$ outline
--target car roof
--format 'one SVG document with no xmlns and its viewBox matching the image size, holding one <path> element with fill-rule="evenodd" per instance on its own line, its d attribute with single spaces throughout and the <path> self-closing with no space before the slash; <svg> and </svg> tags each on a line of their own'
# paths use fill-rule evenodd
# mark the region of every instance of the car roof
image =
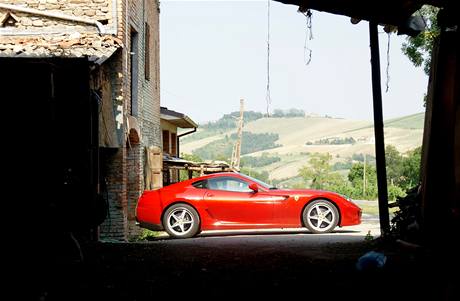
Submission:
<svg viewBox="0 0 460 301">
<path fill-rule="evenodd" d="M 193 183 L 205 180 L 218 177 L 226 177 L 226 176 L 230 177 L 234 177 L 251 181 L 251 180 L 246 178 L 244 175 L 237 172 L 215 172 L 217 173 L 208 174 L 203 176 L 197 177 L 191 179 L 178 182 L 164 187 L 164 188 L 169 187 L 187 186 L 193 184 Z"/>
</svg>

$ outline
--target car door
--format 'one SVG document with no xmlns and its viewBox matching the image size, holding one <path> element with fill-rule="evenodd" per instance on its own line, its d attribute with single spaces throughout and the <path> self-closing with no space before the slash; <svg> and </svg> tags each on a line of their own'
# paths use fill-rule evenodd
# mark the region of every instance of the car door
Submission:
<svg viewBox="0 0 460 301">
<path fill-rule="evenodd" d="M 216 177 L 207 180 L 207 192 L 204 198 L 208 212 L 217 222 L 219 226 L 233 228 L 269 227 L 274 225 L 274 198 L 268 194 L 263 192 L 254 192 L 249 187 L 249 182 L 243 180 L 235 177 Z"/>
</svg>

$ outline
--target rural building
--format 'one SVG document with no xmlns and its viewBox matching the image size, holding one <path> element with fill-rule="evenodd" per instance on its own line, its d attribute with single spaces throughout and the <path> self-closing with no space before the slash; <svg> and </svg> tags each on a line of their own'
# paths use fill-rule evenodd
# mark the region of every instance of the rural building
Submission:
<svg viewBox="0 0 460 301">
<path fill-rule="evenodd" d="M 35 158 L 29 167 L 33 170 L 46 171 L 46 175 L 34 180 L 32 185 L 40 202 L 34 205 L 42 216 L 38 229 L 48 234 L 57 227 L 92 239 L 105 238 L 124 240 L 140 232 L 135 223 L 134 211 L 137 198 L 144 189 L 146 173 L 151 169 L 145 169 L 146 148 L 161 148 L 159 73 L 159 1 L 131 0 L 0 0 L 0 62 L 2 73 L 1 83 L 4 97 L 14 99 L 15 110 L 21 113 L 21 122 L 28 124 L 27 141 L 35 147 Z"/>
<path fill-rule="evenodd" d="M 182 113 L 171 110 L 165 107 L 160 108 L 161 116 L 161 121 L 160 121 L 162 133 L 163 154 L 165 158 L 165 162 L 167 161 L 172 162 L 180 157 L 180 138 L 189 134 L 196 132 L 198 125 L 186 115 Z M 168 185 L 179 181 L 179 170 L 175 169 L 168 169 L 166 165 L 163 171 L 163 184 Z M 191 129 L 179 134 L 178 133 L 178 129 Z"/>
</svg>

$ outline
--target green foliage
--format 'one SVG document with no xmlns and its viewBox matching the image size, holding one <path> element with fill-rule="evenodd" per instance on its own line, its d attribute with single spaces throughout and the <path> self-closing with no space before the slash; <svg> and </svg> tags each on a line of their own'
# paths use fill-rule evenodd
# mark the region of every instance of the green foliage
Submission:
<svg viewBox="0 0 460 301">
<path fill-rule="evenodd" d="M 385 149 L 386 170 L 387 174 L 387 178 L 388 182 L 394 185 L 399 185 L 402 180 L 403 157 L 395 147 L 391 145 L 387 145 Z"/>
<path fill-rule="evenodd" d="M 269 177 L 269 173 L 266 171 L 258 171 L 254 169 L 246 167 L 242 167 L 240 170 L 240 172 L 247 175 L 262 181 L 266 183 L 270 183 Z"/>
<path fill-rule="evenodd" d="M 375 238 L 371 235 L 371 231 L 369 229 L 368 231 L 364 239 L 364 240 L 368 242 L 373 240 Z"/>
<path fill-rule="evenodd" d="M 299 175 L 303 178 L 305 182 L 310 183 L 310 187 L 314 189 L 328 189 L 339 186 L 343 184 L 344 180 L 340 174 L 333 172 L 330 163 L 332 156 L 328 153 L 322 154 L 318 153 L 314 153 L 310 158 L 309 165 L 303 166 L 299 171 Z"/>
<path fill-rule="evenodd" d="M 332 156 L 328 154 L 313 154 L 309 161 L 309 165 L 302 167 L 299 171 L 299 176 L 301 176 L 304 182 L 310 184 L 310 187 L 316 189 L 325 189 L 349 196 L 354 199 L 365 199 L 372 200 L 378 197 L 377 177 L 375 165 L 360 162 L 352 164 L 349 170 L 347 179 L 343 179 L 339 174 L 332 171 L 352 162 L 339 162 L 331 166 L 331 162 Z M 398 152 L 396 148 L 390 145 L 386 149 L 386 154 L 388 185 L 388 196 L 390 201 L 393 201 L 404 196 L 407 189 L 419 184 L 420 178 L 420 169 L 421 147 L 417 148 L 404 155 Z M 364 160 L 364 155 L 358 156 L 356 154 L 355 158 Z"/>
<path fill-rule="evenodd" d="M 281 158 L 276 156 L 269 156 L 268 153 L 263 153 L 262 156 L 258 157 L 249 156 L 243 157 L 241 159 L 241 163 L 240 161 L 241 166 L 261 167 L 265 166 L 281 161 Z"/>
<path fill-rule="evenodd" d="M 279 139 L 279 135 L 275 133 L 260 133 L 256 134 L 249 132 L 243 132 L 241 150 L 242 155 L 251 153 L 263 150 L 275 148 L 281 145 L 274 143 Z M 237 136 L 236 134 L 232 134 L 229 139 L 236 141 Z"/>
<path fill-rule="evenodd" d="M 407 190 L 414 186 L 419 184 L 420 176 L 421 146 L 411 151 L 407 152 L 405 156 L 404 156 L 397 151 L 395 147 L 390 145 L 386 147 L 386 155 L 387 177 L 389 185 L 395 185 L 403 189 L 403 190 Z"/>
<path fill-rule="evenodd" d="M 394 201 L 398 198 L 406 196 L 406 194 L 404 190 L 400 187 L 395 185 L 389 185 L 388 188 L 388 200 L 390 201 Z"/>
<path fill-rule="evenodd" d="M 391 127 L 395 128 L 410 129 L 423 129 L 424 125 L 424 123 L 425 113 L 418 113 L 412 115 L 396 118 L 385 120 L 385 128 Z"/>
<path fill-rule="evenodd" d="M 181 155 L 180 157 L 185 160 L 194 162 L 199 163 L 204 161 L 202 158 L 195 154 L 193 154 L 181 153 Z M 188 171 L 184 170 L 179 170 L 179 181 L 181 181 L 188 180 L 189 178 Z M 192 177 L 194 177 L 199 176 L 199 172 L 194 171 L 193 173 L 192 171 Z"/>
<path fill-rule="evenodd" d="M 402 178 L 399 184 L 403 190 L 407 190 L 419 184 L 420 180 L 420 174 L 421 152 L 421 147 L 420 147 L 408 152 L 406 157 L 403 157 L 402 168 Z"/>
<path fill-rule="evenodd" d="M 367 158 L 366 159 L 366 164 L 375 165 L 376 161 L 376 159 L 374 156 L 367 154 L 366 153 L 366 157 L 364 157 L 364 154 L 360 153 L 354 153 L 352 156 L 352 160 L 362 162 L 364 162 L 364 158 Z"/>
<path fill-rule="evenodd" d="M 421 238 L 420 227 L 419 227 L 421 220 L 421 195 L 419 191 L 420 186 L 414 186 L 414 187 L 406 191 L 406 196 L 396 198 L 395 205 L 400 209 L 395 211 L 394 216 L 391 221 L 391 234 L 396 237 L 409 241 L 418 243 Z"/>
<path fill-rule="evenodd" d="M 429 75 L 433 47 L 435 39 L 440 35 L 440 29 L 437 23 L 437 14 L 439 9 L 435 7 L 427 5 L 424 5 L 419 11 L 419 12 L 426 22 L 427 27 L 425 31 L 414 37 L 407 37 L 406 43 L 403 43 L 402 48 L 403 53 L 407 56 L 414 65 L 418 67 L 423 65 L 424 70 L 427 75 Z"/>
<path fill-rule="evenodd" d="M 346 137 L 342 138 L 338 137 L 332 137 L 330 138 L 326 138 L 318 140 L 317 140 L 313 142 L 310 141 L 305 144 L 308 145 L 334 145 L 351 144 L 355 144 L 356 142 L 356 140 L 352 137 Z"/>
<path fill-rule="evenodd" d="M 203 160 L 200 156 L 199 156 L 195 154 L 181 153 L 181 155 L 180 157 L 185 160 L 199 163 L 204 161 Z"/>
<path fill-rule="evenodd" d="M 146 229 L 142 229 L 142 231 L 140 235 L 135 239 L 135 241 L 139 241 L 152 240 L 161 235 L 161 232 L 157 231 L 153 231 Z"/>
<path fill-rule="evenodd" d="M 216 121 L 207 123 L 199 126 L 204 129 L 213 131 L 220 130 L 227 130 L 232 129 L 237 127 L 237 122 L 240 115 L 240 111 L 235 111 L 225 115 Z M 252 111 L 243 111 L 243 119 L 244 123 L 250 122 L 264 117 L 263 113 Z"/>
<path fill-rule="evenodd" d="M 206 160 L 212 160 L 223 159 L 227 160 L 231 157 L 233 144 L 225 139 L 221 139 L 212 142 L 204 146 L 194 150 L 191 154 L 196 155 Z"/>
<path fill-rule="evenodd" d="M 347 160 L 346 162 L 337 162 L 332 166 L 332 170 L 334 171 L 343 170 L 347 170 L 351 169 L 353 162 L 352 164 L 351 160 Z"/>
<path fill-rule="evenodd" d="M 202 139 L 213 136 L 218 134 L 222 134 L 223 132 L 223 130 L 208 130 L 198 129 L 197 132 L 190 134 L 180 139 L 181 144 L 182 143 L 185 143 Z"/>
<path fill-rule="evenodd" d="M 353 198 L 360 199 L 373 199 L 377 198 L 378 191 L 377 188 L 377 181 L 376 170 L 374 166 L 366 164 L 366 177 L 364 177 L 364 163 L 355 163 L 350 170 L 348 175 L 348 179 L 351 184 L 353 188 L 349 195 Z"/>
<path fill-rule="evenodd" d="M 288 118 L 299 117 L 305 117 L 305 113 L 304 110 L 292 108 L 288 110 L 275 109 L 272 115 L 272 117 L 277 117 L 279 118 L 284 117 Z"/>
<path fill-rule="evenodd" d="M 217 159 L 228 161 L 231 156 L 233 148 L 237 138 L 236 133 L 229 136 L 231 137 L 226 136 L 225 138 L 214 141 L 204 146 L 193 151 L 193 154 L 198 156 L 207 160 L 219 160 Z M 279 134 L 269 133 L 260 133 L 256 134 L 249 132 L 243 132 L 241 150 L 242 155 L 273 148 L 280 146 L 274 142 L 279 139 Z"/>
</svg>

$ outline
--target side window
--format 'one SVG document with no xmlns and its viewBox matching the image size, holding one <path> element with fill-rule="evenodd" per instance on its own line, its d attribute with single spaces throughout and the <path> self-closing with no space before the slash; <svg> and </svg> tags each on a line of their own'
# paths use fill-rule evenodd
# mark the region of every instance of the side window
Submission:
<svg viewBox="0 0 460 301">
<path fill-rule="evenodd" d="M 225 177 L 227 178 L 213 178 L 208 180 L 208 188 L 214 190 L 221 190 L 237 192 L 250 192 L 253 190 L 249 189 L 249 185 L 250 184 L 245 181 L 235 178 L 229 177 Z"/>
<path fill-rule="evenodd" d="M 196 188 L 201 189 L 205 189 L 207 185 L 206 184 L 207 181 L 205 180 L 201 180 L 196 182 L 195 182 L 191 185 L 194 186 Z"/>
</svg>

